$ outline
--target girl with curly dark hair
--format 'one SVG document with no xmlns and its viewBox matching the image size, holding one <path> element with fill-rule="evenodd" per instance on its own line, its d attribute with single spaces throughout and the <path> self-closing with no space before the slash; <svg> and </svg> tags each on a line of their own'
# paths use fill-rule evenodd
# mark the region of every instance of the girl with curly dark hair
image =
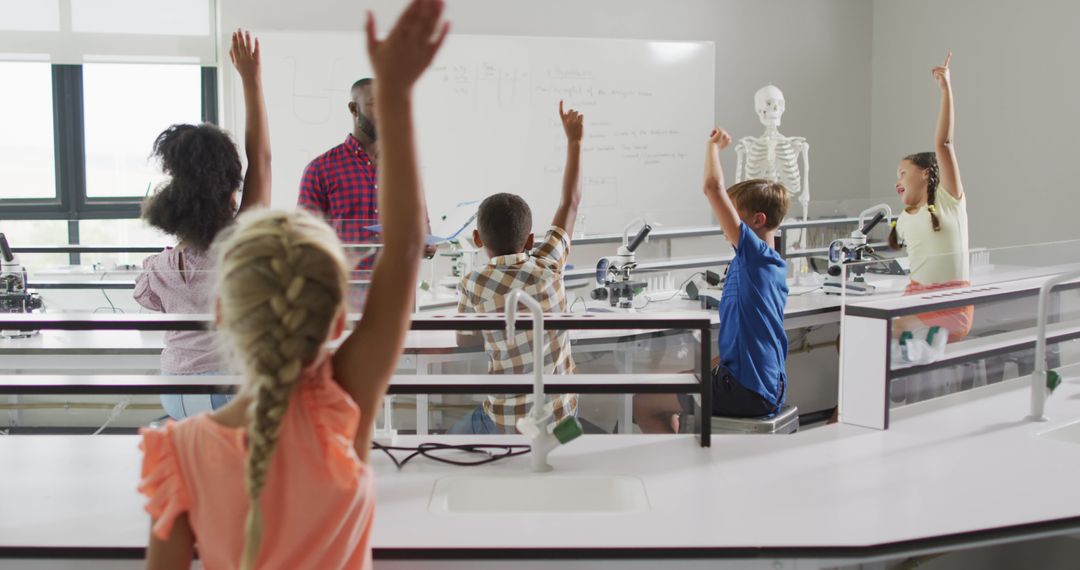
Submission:
<svg viewBox="0 0 1080 570">
<path fill-rule="evenodd" d="M 153 155 L 159 159 L 169 179 L 143 202 L 142 214 L 147 223 L 177 237 L 178 244 L 144 260 L 142 274 L 137 278 L 134 297 L 139 304 L 151 310 L 180 314 L 200 314 L 212 312 L 214 264 L 210 248 L 216 236 L 232 222 L 237 214 L 255 207 L 267 206 L 270 200 L 271 164 L 269 134 L 261 83 L 259 42 L 251 38 L 250 33 L 238 30 L 232 34 L 230 57 L 242 80 L 246 111 L 245 150 L 249 167 L 244 174 L 236 147 L 229 135 L 214 125 L 174 124 L 159 135 L 153 144 Z M 225 360 L 212 333 L 193 331 L 169 331 L 166 336 L 161 358 L 161 372 L 168 375 L 221 373 L 226 369 Z M 225 396 L 186 395 L 164 395 L 161 401 L 169 415 L 178 419 L 222 405 L 228 400 Z M 237 206 L 237 193 L 242 184 L 242 198 Z"/>
</svg>

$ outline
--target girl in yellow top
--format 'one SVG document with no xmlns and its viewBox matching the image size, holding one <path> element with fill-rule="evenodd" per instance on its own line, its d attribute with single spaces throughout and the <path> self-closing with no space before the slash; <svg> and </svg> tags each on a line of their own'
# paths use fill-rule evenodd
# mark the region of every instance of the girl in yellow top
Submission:
<svg viewBox="0 0 1080 570">
<path fill-rule="evenodd" d="M 931 290 L 960 288 L 970 285 L 967 203 L 954 148 L 954 109 L 949 64 L 952 56 L 950 52 L 942 66 L 933 68 L 932 73 L 942 92 L 934 151 L 910 155 L 902 159 L 898 168 L 896 190 L 903 200 L 905 208 L 894 225 L 888 241 L 894 249 L 907 248 L 911 268 L 911 279 L 907 294 L 919 294 Z M 973 307 L 967 306 L 897 319 L 896 328 L 901 331 L 937 325 L 948 332 L 950 341 L 962 340 L 971 331 Z"/>
</svg>

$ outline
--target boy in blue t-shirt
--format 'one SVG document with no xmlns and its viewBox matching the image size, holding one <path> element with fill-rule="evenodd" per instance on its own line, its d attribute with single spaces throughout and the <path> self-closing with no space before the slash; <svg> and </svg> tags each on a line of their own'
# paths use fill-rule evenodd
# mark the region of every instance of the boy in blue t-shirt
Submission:
<svg viewBox="0 0 1080 570">
<path fill-rule="evenodd" d="M 731 137 L 722 129 L 713 129 L 707 144 L 704 191 L 727 239 L 735 247 L 735 256 L 728 269 L 720 302 L 719 365 L 713 372 L 713 414 L 719 416 L 744 417 L 768 416 L 777 412 L 784 401 L 786 385 L 785 363 L 788 347 L 784 323 L 784 311 L 788 294 L 786 262 L 772 247 L 777 229 L 787 212 L 789 204 L 788 191 L 781 183 L 758 179 L 743 181 L 726 190 L 719 155 L 731 142 Z"/>
<path fill-rule="evenodd" d="M 775 414 L 784 402 L 786 383 L 785 363 L 788 347 L 784 323 L 784 311 L 788 294 L 786 263 L 772 247 L 777 229 L 788 211 L 789 193 L 782 184 L 760 179 L 748 180 L 726 189 L 719 155 L 731 142 L 731 137 L 723 129 L 713 129 L 708 140 L 705 170 L 704 191 L 728 241 L 735 247 L 735 257 L 729 266 L 720 304 L 719 364 L 713 371 L 713 415 L 733 417 L 757 417 Z M 693 401 L 671 395 L 641 395 L 634 397 L 635 420 L 644 433 L 679 432 L 678 412 L 693 410 Z"/>
</svg>

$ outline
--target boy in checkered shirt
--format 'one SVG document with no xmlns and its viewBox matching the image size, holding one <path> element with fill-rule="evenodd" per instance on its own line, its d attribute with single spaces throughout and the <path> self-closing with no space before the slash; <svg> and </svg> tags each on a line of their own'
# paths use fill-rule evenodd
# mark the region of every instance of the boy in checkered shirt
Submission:
<svg viewBox="0 0 1080 570">
<path fill-rule="evenodd" d="M 561 200 L 549 230 L 539 245 L 533 242 L 531 209 L 520 196 L 503 193 L 493 195 L 484 200 L 479 207 L 473 238 L 478 247 L 484 248 L 490 259 L 488 264 L 466 276 L 459 285 L 458 311 L 464 313 L 502 313 L 505 309 L 505 296 L 514 289 L 521 289 L 539 302 L 545 313 L 567 312 L 563 274 L 580 200 L 579 171 L 583 125 L 583 115 L 573 109 L 565 110 L 560 100 L 559 114 L 568 142 Z M 503 330 L 490 330 L 478 334 L 474 331 L 458 332 L 458 344 L 464 346 L 484 345 L 489 355 L 489 374 L 532 373 L 532 331 L 523 331 L 508 339 Z M 488 396 L 487 400 L 450 429 L 450 433 L 461 434 L 516 433 L 515 422 L 532 408 L 534 398 L 530 395 Z M 543 368 L 545 373 L 567 374 L 574 371 L 568 331 L 545 331 Z M 564 394 L 549 400 L 545 408 L 555 421 L 577 413 L 577 394 Z"/>
</svg>

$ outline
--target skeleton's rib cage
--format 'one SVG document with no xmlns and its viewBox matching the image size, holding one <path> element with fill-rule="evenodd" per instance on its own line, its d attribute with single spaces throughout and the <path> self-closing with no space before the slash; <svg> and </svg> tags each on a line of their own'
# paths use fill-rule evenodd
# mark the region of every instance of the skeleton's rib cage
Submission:
<svg viewBox="0 0 1080 570">
<path fill-rule="evenodd" d="M 752 179 L 763 179 L 782 182 L 792 195 L 802 194 L 803 186 L 799 162 L 806 144 L 805 139 L 798 137 L 789 138 L 778 135 L 757 137 L 745 137 L 738 142 L 736 148 L 738 163 L 736 182 Z"/>
</svg>

